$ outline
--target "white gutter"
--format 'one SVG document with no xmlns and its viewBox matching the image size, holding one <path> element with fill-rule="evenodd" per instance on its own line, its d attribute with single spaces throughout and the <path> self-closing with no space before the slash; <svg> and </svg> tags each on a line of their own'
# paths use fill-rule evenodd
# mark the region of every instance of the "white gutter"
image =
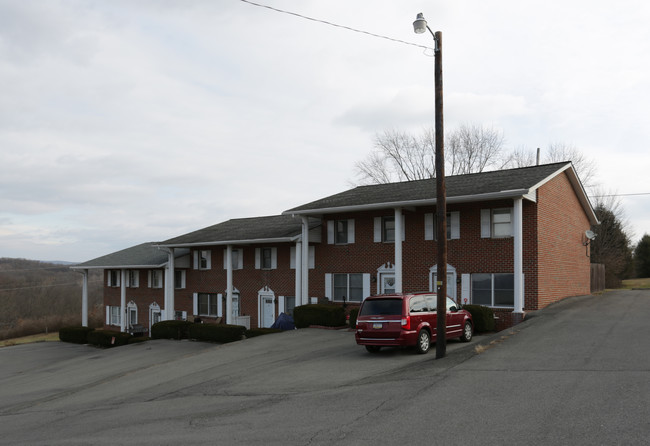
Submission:
<svg viewBox="0 0 650 446">
<path fill-rule="evenodd" d="M 237 245 L 262 244 L 263 243 L 288 243 L 293 242 L 301 236 L 299 235 L 291 237 L 273 238 L 269 238 L 237 240 L 226 240 L 220 241 L 184 243 L 170 244 L 162 244 L 152 245 L 162 248 L 196 247 L 197 246 L 214 246 Z"/>
</svg>

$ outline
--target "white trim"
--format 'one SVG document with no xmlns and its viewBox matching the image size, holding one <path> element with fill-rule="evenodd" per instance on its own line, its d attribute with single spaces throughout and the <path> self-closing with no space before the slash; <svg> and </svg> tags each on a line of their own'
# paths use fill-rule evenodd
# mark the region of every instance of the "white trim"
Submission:
<svg viewBox="0 0 650 446">
<path fill-rule="evenodd" d="M 333 301 L 333 297 L 332 292 L 333 291 L 332 274 L 330 273 L 326 273 L 325 276 L 325 297 L 331 301 Z"/>
</svg>

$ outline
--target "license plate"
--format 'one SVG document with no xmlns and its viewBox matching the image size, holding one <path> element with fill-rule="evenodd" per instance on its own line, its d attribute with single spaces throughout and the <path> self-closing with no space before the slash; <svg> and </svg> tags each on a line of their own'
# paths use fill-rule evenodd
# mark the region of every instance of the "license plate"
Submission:
<svg viewBox="0 0 650 446">
<path fill-rule="evenodd" d="M 381 329 L 383 328 L 383 324 L 381 323 L 373 323 L 373 329 Z"/>
</svg>

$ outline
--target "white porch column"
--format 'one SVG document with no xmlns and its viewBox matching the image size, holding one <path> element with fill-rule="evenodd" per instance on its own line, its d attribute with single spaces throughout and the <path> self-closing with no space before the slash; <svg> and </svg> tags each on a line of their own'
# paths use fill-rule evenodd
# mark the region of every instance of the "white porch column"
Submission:
<svg viewBox="0 0 650 446">
<path fill-rule="evenodd" d="M 226 324 L 233 324 L 232 317 L 232 309 L 233 287 L 233 276 L 232 253 L 232 245 L 227 245 L 226 254 L 226 270 L 227 275 L 226 298 Z"/>
<path fill-rule="evenodd" d="M 125 333 L 126 329 L 126 270 L 122 269 L 120 272 L 121 275 L 120 280 L 120 293 L 121 297 L 120 304 L 120 310 L 121 314 L 120 321 L 120 331 Z"/>
<path fill-rule="evenodd" d="M 300 306 L 302 301 L 302 245 L 301 241 L 297 241 L 295 249 L 295 306 Z"/>
<path fill-rule="evenodd" d="M 167 267 L 165 270 L 165 306 L 166 320 L 173 320 L 175 317 L 175 283 L 174 285 L 175 267 L 174 248 L 170 248 L 168 251 L 168 262 Z"/>
<path fill-rule="evenodd" d="M 308 275 L 309 271 L 309 230 L 308 217 L 304 216 L 302 218 L 302 240 L 301 271 L 302 274 L 301 287 L 302 285 L 301 300 L 303 306 L 309 303 L 309 279 Z"/>
<path fill-rule="evenodd" d="M 394 260 L 395 278 L 395 293 L 402 293 L 402 237 L 403 231 L 402 212 L 402 208 L 395 208 L 394 211 L 395 233 L 394 237 L 395 241 L 394 244 L 395 256 Z"/>
<path fill-rule="evenodd" d="M 87 268 L 81 271 L 83 275 L 82 290 L 82 327 L 88 327 L 88 275 L 89 273 Z"/>
<path fill-rule="evenodd" d="M 515 198 L 514 203 L 513 228 L 514 242 L 514 313 L 523 313 L 524 301 L 523 274 L 523 198 Z"/>
</svg>

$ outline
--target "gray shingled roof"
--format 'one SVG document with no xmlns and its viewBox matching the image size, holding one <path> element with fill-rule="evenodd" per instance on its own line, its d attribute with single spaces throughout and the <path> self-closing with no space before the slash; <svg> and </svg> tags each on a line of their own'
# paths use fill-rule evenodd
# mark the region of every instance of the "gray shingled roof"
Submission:
<svg viewBox="0 0 650 446">
<path fill-rule="evenodd" d="M 72 269 L 99 268 L 134 267 L 157 267 L 165 264 L 168 260 L 168 253 L 155 246 L 156 242 L 148 242 L 128 248 L 87 261 L 73 266 Z"/>
<path fill-rule="evenodd" d="M 497 195 L 501 193 L 509 193 L 523 195 L 546 180 L 571 166 L 571 162 L 564 162 L 523 168 L 450 176 L 445 177 L 447 201 L 452 202 L 456 199 L 475 197 L 477 201 L 482 196 Z M 299 206 L 284 212 L 286 214 L 314 213 L 320 210 L 333 212 L 339 209 L 386 204 L 417 202 L 424 202 L 435 203 L 436 193 L 436 179 L 427 179 L 404 182 L 362 186 Z"/>
<path fill-rule="evenodd" d="M 301 219 L 285 215 L 233 219 L 158 243 L 162 246 L 184 246 L 196 244 L 224 244 L 228 242 L 256 242 L 278 240 L 289 240 L 301 234 Z M 310 218 L 309 223 L 310 229 L 321 225 L 318 219 Z"/>
</svg>

